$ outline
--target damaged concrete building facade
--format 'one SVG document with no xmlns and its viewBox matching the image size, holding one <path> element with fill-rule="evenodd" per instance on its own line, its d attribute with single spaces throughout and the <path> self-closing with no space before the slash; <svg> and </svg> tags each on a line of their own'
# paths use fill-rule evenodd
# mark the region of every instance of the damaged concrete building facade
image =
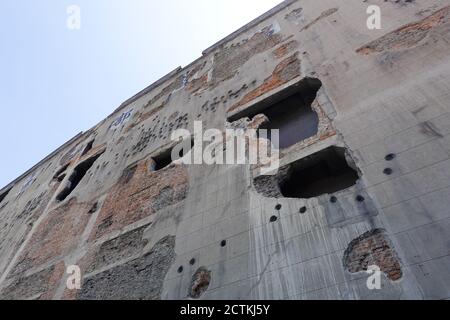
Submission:
<svg viewBox="0 0 450 320">
<path fill-rule="evenodd" d="M 449 299 L 450 291 L 450 1 L 320 0 L 288 0 L 203 52 L 203 56 L 185 68 L 178 68 L 124 103 L 114 113 L 93 128 L 77 136 L 0 191 L 0 299 Z M 172 163 L 167 156 L 174 145 L 170 133 L 179 128 L 192 130 L 194 121 L 201 121 L 206 128 L 248 127 L 280 129 L 280 169 L 276 175 L 261 175 L 257 167 L 249 165 L 185 165 Z M 366 9 L 371 3 L 382 8 L 382 30 L 368 30 Z M 82 276 L 80 290 L 67 288 L 68 266 L 79 266 Z M 367 287 L 368 269 L 375 264 L 381 271 L 381 289 L 372 291 Z"/>
</svg>

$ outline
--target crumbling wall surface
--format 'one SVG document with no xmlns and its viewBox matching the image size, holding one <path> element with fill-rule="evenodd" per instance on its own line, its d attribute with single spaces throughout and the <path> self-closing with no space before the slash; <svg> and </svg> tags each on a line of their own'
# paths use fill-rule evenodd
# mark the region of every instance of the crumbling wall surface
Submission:
<svg viewBox="0 0 450 320">
<path fill-rule="evenodd" d="M 287 1 L 205 51 L 200 58 L 184 68 L 178 68 L 121 105 L 105 120 L 67 143 L 0 192 L 0 298 L 9 299 L 449 299 L 449 260 L 450 210 L 450 97 L 449 14 L 450 0 L 396 1 L 370 0 L 382 10 L 382 30 L 371 30 L 366 27 L 368 2 L 356 0 Z M 202 121 L 203 129 L 265 129 L 279 122 L 284 135 L 305 119 L 312 119 L 308 133 L 288 140 L 280 151 L 280 170 L 264 176 L 259 165 L 190 165 L 166 162 L 175 144 L 170 137 L 176 129 L 194 130 L 194 121 Z M 373 266 L 380 268 L 382 288 L 374 289 L 366 284 Z M 77 288 L 78 267 L 81 287 Z"/>
<path fill-rule="evenodd" d="M 115 300 L 155 300 L 160 299 L 164 278 L 174 259 L 175 253 L 174 248 L 175 244 L 175 240 L 173 236 L 167 236 L 155 245 L 151 251 L 141 257 L 108 270 L 86 278 L 77 297 L 79 299 L 93 299 L 98 300 L 102 299 Z"/>
</svg>

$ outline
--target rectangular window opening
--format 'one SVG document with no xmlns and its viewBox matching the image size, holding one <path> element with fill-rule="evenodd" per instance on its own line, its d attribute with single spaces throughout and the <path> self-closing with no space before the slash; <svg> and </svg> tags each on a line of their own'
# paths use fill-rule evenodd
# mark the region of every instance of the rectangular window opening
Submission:
<svg viewBox="0 0 450 320">
<path fill-rule="evenodd" d="M 268 129 L 268 137 L 271 141 L 270 129 L 279 129 L 279 145 L 280 149 L 285 149 L 299 142 L 314 136 L 318 133 L 319 119 L 318 115 L 312 108 L 312 104 L 316 98 L 318 92 L 322 86 L 321 80 L 313 78 L 305 78 L 295 85 L 261 102 L 260 104 L 250 108 L 250 110 L 239 115 L 241 117 L 249 117 L 250 119 L 259 114 L 265 114 L 270 121 L 262 126 L 258 129 Z M 231 121 L 237 120 L 234 116 Z"/>
<path fill-rule="evenodd" d="M 290 168 L 286 178 L 280 184 L 280 189 L 283 196 L 289 198 L 311 198 L 320 196 L 326 194 L 332 194 L 336 192 L 344 190 L 355 185 L 359 177 L 357 171 L 348 165 L 345 155 L 345 149 L 338 147 L 331 147 L 306 158 L 293 163 Z"/>
</svg>

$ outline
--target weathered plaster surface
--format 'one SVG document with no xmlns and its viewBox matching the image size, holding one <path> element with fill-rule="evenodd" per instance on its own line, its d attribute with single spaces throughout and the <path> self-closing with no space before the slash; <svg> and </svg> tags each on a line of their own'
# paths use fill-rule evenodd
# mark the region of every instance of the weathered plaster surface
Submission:
<svg viewBox="0 0 450 320">
<path fill-rule="evenodd" d="M 450 89 L 450 1 L 425 0 L 421 1 L 290 0 L 204 52 L 203 56 L 185 68 L 179 68 L 126 102 L 107 118 L 90 130 L 75 137 L 0 192 L 0 297 L 7 299 L 381 299 L 450 299 Z M 203 120 L 205 128 L 225 129 L 233 122 L 244 127 L 257 127 L 268 120 L 262 116 L 240 121 L 240 115 L 271 103 L 306 79 L 319 79 L 322 85 L 311 107 L 319 118 L 318 134 L 281 152 L 281 168 L 333 146 L 345 149 L 347 162 L 359 175 L 356 185 L 339 192 L 308 199 L 284 198 L 277 187 L 286 171 L 274 177 L 260 177 L 256 167 L 237 165 L 171 165 L 155 172 L 155 161 L 173 146 L 169 135 L 177 128 L 193 129 L 194 120 Z M 370 31 L 366 27 L 366 9 L 369 3 L 380 5 L 383 13 L 383 29 Z M 365 270 L 373 263 L 379 264 L 383 273 L 383 290 L 368 290 Z M 68 265 L 79 265 L 83 275 L 82 289 L 76 292 L 66 289 Z M 58 202 L 57 197 L 87 160 L 92 165 L 66 199 Z"/>
</svg>

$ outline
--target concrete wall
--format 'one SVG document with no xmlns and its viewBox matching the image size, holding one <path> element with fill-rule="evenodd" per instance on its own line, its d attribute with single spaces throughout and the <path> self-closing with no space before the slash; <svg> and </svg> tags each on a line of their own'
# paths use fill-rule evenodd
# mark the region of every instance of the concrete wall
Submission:
<svg viewBox="0 0 450 320">
<path fill-rule="evenodd" d="M 0 239 L 0 298 L 7 299 L 445 299 L 450 298 L 450 54 L 450 1 L 303 0 L 286 2 L 204 52 L 203 56 L 187 67 L 178 69 L 126 102 L 109 117 L 90 130 L 76 137 L 0 192 Z M 169 133 L 178 128 L 192 129 L 195 120 L 202 120 L 205 127 L 224 130 L 241 117 L 273 102 L 307 78 L 320 80 L 322 85 L 312 106 L 319 118 L 317 134 L 282 151 L 282 168 L 332 146 L 344 148 L 349 166 L 358 172 L 359 179 L 353 187 L 308 199 L 284 198 L 277 188 L 277 180 L 258 179 L 259 169 L 249 165 L 172 165 L 159 171 L 154 171 L 155 159 L 173 146 Z M 382 8 L 382 30 L 366 29 L 366 9 L 370 3 Z M 381 290 L 369 290 L 366 285 L 368 265 L 378 264 L 383 274 Z M 79 265 L 84 276 L 81 290 L 67 290 L 68 265 Z M 58 202 L 58 197 L 76 175 L 87 168 L 87 173 L 68 197 Z"/>
</svg>

